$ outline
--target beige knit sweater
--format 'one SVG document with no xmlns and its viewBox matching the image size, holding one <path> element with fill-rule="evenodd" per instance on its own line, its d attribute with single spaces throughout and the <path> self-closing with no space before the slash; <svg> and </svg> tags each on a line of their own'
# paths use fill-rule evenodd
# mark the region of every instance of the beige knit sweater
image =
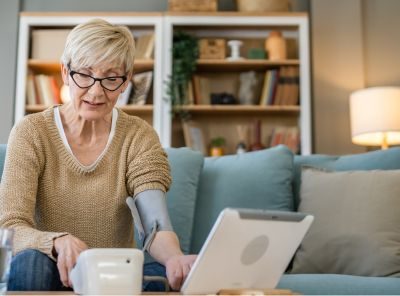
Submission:
<svg viewBox="0 0 400 296">
<path fill-rule="evenodd" d="M 105 154 L 95 167 L 90 170 L 85 169 L 68 151 L 62 141 L 54 121 L 54 108 L 49 108 L 43 112 L 27 116 L 14 127 L 10 135 L 3 176 L 0 185 L 0 226 L 15 228 L 13 253 L 29 248 L 36 249 L 52 257 L 51 253 L 54 239 L 68 232 L 84 241 L 89 247 L 134 247 L 133 222 L 130 211 L 125 202 L 126 196 L 133 196 L 145 190 L 151 189 L 168 190 L 171 180 L 168 161 L 165 153 L 154 130 L 144 121 L 134 116 L 130 116 L 119 110 L 115 134 Z"/>
</svg>

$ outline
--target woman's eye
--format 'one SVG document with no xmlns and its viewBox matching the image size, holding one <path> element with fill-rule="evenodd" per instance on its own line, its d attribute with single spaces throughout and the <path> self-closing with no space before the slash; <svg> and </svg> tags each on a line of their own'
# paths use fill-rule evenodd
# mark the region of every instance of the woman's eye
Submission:
<svg viewBox="0 0 400 296">
<path fill-rule="evenodd" d="M 113 82 L 117 81 L 117 78 L 112 77 L 108 77 L 107 79 L 109 82 Z"/>
<path fill-rule="evenodd" d="M 87 78 L 91 76 L 83 73 L 77 73 L 77 75 L 81 78 Z"/>
</svg>

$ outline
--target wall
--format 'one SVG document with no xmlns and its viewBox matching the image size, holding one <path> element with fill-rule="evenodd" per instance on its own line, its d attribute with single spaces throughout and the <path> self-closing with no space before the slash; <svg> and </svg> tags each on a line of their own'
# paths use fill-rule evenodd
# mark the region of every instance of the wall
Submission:
<svg viewBox="0 0 400 296">
<path fill-rule="evenodd" d="M 396 0 L 368 0 L 364 6 L 364 38 L 365 50 L 364 54 L 365 66 L 365 82 L 367 86 L 381 86 L 385 85 L 400 86 L 400 41 L 399 37 L 400 20 L 399 16 L 400 6 L 400 1 Z"/>
<path fill-rule="evenodd" d="M 364 148 L 352 144 L 350 134 L 349 106 L 348 102 L 349 94 L 354 90 L 364 87 L 364 69 L 362 15 L 362 0 L 311 0 L 311 6 L 312 24 L 311 28 L 312 42 L 313 102 L 313 109 L 314 153 L 341 154 L 366 151 Z"/>
<path fill-rule="evenodd" d="M 1 91 L 0 104 L 0 143 L 4 143 L 7 141 L 10 130 L 12 126 L 14 109 L 14 94 L 16 70 L 17 42 L 18 23 L 19 1 L 13 0 L 11 1 L 1 0 L 0 9 L 0 38 L 1 42 L 0 51 L 0 87 Z"/>
<path fill-rule="evenodd" d="M 314 152 L 320 153 L 337 154 L 355 153 L 366 151 L 365 147 L 353 145 L 351 141 L 351 134 L 349 120 L 349 96 L 352 91 L 360 88 L 385 85 L 400 86 L 400 42 L 399 36 L 400 20 L 398 13 L 400 9 L 400 0 L 311 0 L 310 7 L 311 15 L 313 75 L 314 129 Z"/>
</svg>

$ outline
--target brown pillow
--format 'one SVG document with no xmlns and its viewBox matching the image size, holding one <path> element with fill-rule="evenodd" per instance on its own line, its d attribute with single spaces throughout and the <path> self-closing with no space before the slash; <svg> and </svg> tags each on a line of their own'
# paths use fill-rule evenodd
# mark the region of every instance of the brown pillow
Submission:
<svg viewBox="0 0 400 296">
<path fill-rule="evenodd" d="M 400 170 L 330 172 L 307 168 L 302 170 L 301 199 L 299 211 L 315 215 L 315 219 L 294 258 L 292 273 L 324 273 L 345 274 L 365 276 L 400 276 Z"/>
</svg>

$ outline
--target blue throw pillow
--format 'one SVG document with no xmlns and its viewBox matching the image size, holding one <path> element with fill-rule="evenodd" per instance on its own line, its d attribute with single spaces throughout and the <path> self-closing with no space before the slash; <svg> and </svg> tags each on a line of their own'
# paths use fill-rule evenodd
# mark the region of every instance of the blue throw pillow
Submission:
<svg viewBox="0 0 400 296">
<path fill-rule="evenodd" d="M 227 207 L 269 209 L 288 211 L 294 211 L 292 187 L 293 169 L 293 154 L 286 146 L 279 146 L 273 148 L 255 152 L 251 152 L 239 155 L 232 155 L 220 157 L 211 157 L 205 158 L 204 167 L 200 178 L 191 249 L 191 253 L 198 253 L 221 210 Z"/>
</svg>

